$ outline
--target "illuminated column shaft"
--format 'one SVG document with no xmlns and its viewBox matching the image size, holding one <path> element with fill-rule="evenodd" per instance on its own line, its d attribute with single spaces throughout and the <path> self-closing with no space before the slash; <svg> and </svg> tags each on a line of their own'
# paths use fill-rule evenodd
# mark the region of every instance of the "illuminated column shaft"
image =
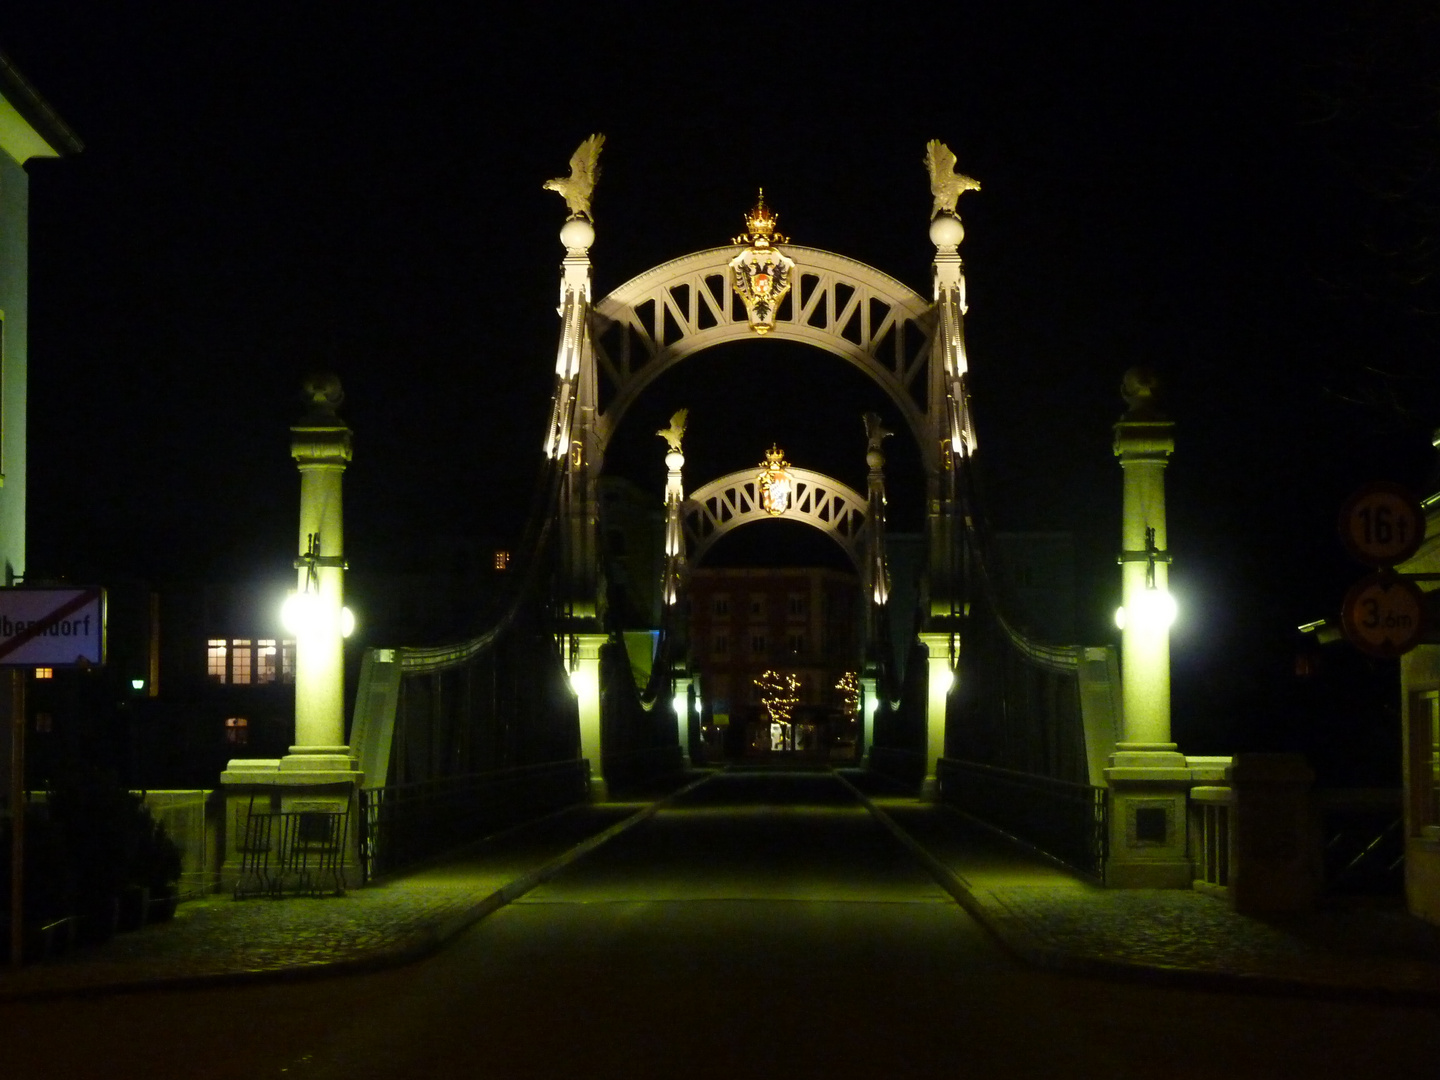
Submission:
<svg viewBox="0 0 1440 1080">
<path fill-rule="evenodd" d="M 861 708 L 864 756 L 867 762 L 874 743 L 874 719 L 878 704 L 878 692 L 877 679 L 870 677 L 860 679 L 861 689 L 860 709 Z"/>
<path fill-rule="evenodd" d="M 922 783 L 921 798 L 932 799 L 938 797 L 938 762 L 945 752 L 946 716 L 948 696 L 954 681 L 951 652 L 953 639 L 949 633 L 921 632 L 918 637 L 928 650 L 927 677 L 927 710 L 925 758 L 925 776 Z"/>
<path fill-rule="evenodd" d="M 336 382 L 334 404 L 314 404 L 309 415 L 292 428 L 292 450 L 301 478 L 298 542 L 302 565 L 311 553 L 318 556 L 313 569 L 304 564 L 298 571 L 297 592 L 315 592 L 313 616 L 304 630 L 297 633 L 295 683 L 296 690 L 295 753 L 348 753 L 344 732 L 344 681 L 341 613 L 344 599 L 342 477 L 352 454 L 350 429 L 333 413 L 340 393 Z"/>
<path fill-rule="evenodd" d="M 582 633 L 573 635 L 575 650 L 572 660 L 571 683 L 577 697 L 581 757 L 589 762 L 591 798 L 603 802 L 608 796 L 608 789 L 603 773 L 601 733 L 600 652 L 607 639 L 605 634 Z"/>
<path fill-rule="evenodd" d="M 1168 566 L 1163 560 L 1146 561 L 1148 530 L 1153 530 L 1153 549 L 1162 555 L 1168 551 L 1165 508 L 1164 471 L 1174 445 L 1172 422 L 1133 408 L 1115 426 L 1114 450 L 1123 472 L 1122 547 L 1122 592 L 1126 618 L 1122 636 L 1122 681 L 1123 727 L 1122 750 L 1175 750 L 1171 741 L 1169 620 L 1154 617 L 1155 604 L 1147 602 L 1150 585 L 1146 580 L 1152 566 L 1154 593 L 1168 595 Z"/>
</svg>

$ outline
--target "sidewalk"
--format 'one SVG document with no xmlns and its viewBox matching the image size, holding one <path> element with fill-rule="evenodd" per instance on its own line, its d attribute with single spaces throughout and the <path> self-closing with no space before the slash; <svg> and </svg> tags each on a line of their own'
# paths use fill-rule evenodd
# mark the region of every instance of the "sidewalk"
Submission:
<svg viewBox="0 0 1440 1080">
<path fill-rule="evenodd" d="M 1223 901 L 1185 890 L 1104 890 L 1012 846 L 948 808 L 903 797 L 856 792 L 966 909 L 1019 958 L 1044 969 L 1219 990 L 1440 1005 L 1440 930 L 1389 906 L 1332 906 L 1292 920 L 1262 920 L 1235 914 Z M 607 839 L 652 815 L 665 799 L 577 807 L 480 844 L 467 855 L 339 898 L 235 901 L 224 895 L 187 902 L 174 921 L 119 935 L 107 944 L 19 970 L 0 968 L 0 1001 L 269 980 L 313 978 L 388 967 L 420 959 L 468 926 L 529 890 Z"/>
<path fill-rule="evenodd" d="M 16 969 L 0 966 L 0 1001 L 143 989 L 183 988 L 258 980 L 304 979 L 389 967 L 423 958 L 459 932 L 530 889 L 594 847 L 653 813 L 659 802 L 616 802 L 573 808 L 490 839 L 463 856 L 394 880 L 353 891 L 341 897 L 235 900 L 223 893 L 182 904 L 174 920 L 118 935 L 104 945 L 77 950 L 68 956 Z"/>
<path fill-rule="evenodd" d="M 1237 914 L 1224 900 L 1188 890 L 1109 890 L 1078 878 L 1042 858 L 1024 851 L 946 806 L 918 803 L 913 798 L 860 794 L 884 822 L 916 853 L 948 891 L 1016 956 L 1038 967 L 1084 975 L 1229 991 L 1440 1006 L 1440 928 L 1410 916 L 1398 902 L 1333 902 L 1303 915 L 1265 919 Z"/>
</svg>

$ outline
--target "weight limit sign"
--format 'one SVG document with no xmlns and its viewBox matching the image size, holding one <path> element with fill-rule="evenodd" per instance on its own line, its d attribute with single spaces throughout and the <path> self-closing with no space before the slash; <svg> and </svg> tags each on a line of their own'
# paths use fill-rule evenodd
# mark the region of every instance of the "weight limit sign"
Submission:
<svg viewBox="0 0 1440 1080">
<path fill-rule="evenodd" d="M 1361 562 L 1374 567 L 1395 566 L 1415 554 L 1424 538 L 1425 522 L 1422 508 L 1414 496 L 1399 485 L 1383 482 L 1375 482 L 1364 486 L 1347 499 L 1340 513 L 1338 524 L 1341 541 L 1352 556 Z"/>
</svg>

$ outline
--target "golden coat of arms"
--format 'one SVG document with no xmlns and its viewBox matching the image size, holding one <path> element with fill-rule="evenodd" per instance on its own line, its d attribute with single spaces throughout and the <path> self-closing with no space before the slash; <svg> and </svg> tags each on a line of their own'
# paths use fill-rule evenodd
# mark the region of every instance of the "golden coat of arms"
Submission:
<svg viewBox="0 0 1440 1080">
<path fill-rule="evenodd" d="M 785 459 L 782 451 L 773 444 L 762 463 L 762 470 L 757 477 L 761 505 L 765 511 L 773 516 L 783 515 L 789 508 L 794 494 L 794 483 L 788 471 L 789 464 Z"/>
<path fill-rule="evenodd" d="M 761 188 L 756 207 L 745 216 L 748 234 L 735 238 L 733 242 L 746 245 L 730 263 L 732 286 L 745 304 L 752 330 L 758 334 L 767 333 L 773 326 L 774 317 L 781 301 L 790 288 L 794 262 L 772 245 L 788 242 L 788 238 L 776 231 L 777 215 L 765 204 Z"/>
</svg>

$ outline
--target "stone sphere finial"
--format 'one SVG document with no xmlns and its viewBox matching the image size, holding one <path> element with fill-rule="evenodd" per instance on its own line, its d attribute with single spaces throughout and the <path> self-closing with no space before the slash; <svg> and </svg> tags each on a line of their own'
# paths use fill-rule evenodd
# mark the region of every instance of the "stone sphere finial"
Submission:
<svg viewBox="0 0 1440 1080">
<path fill-rule="evenodd" d="M 344 394 L 338 376 L 330 372 L 321 372 L 308 375 L 302 384 L 302 397 L 312 415 L 334 416 L 339 406 L 344 401 Z"/>
<path fill-rule="evenodd" d="M 964 227 L 957 215 L 942 212 L 932 220 L 929 229 L 929 235 L 932 242 L 938 249 L 954 249 L 962 242 L 965 234 Z"/>
<path fill-rule="evenodd" d="M 1160 415 L 1156 404 L 1160 383 L 1158 375 L 1149 367 L 1137 366 L 1127 370 L 1122 379 L 1121 394 L 1128 407 L 1126 417 L 1131 418 L 1155 417 Z"/>
<path fill-rule="evenodd" d="M 593 226 L 588 220 L 578 217 L 572 217 L 565 222 L 560 231 L 560 239 L 567 251 L 579 253 L 587 252 L 595 240 L 595 231 Z"/>
</svg>

